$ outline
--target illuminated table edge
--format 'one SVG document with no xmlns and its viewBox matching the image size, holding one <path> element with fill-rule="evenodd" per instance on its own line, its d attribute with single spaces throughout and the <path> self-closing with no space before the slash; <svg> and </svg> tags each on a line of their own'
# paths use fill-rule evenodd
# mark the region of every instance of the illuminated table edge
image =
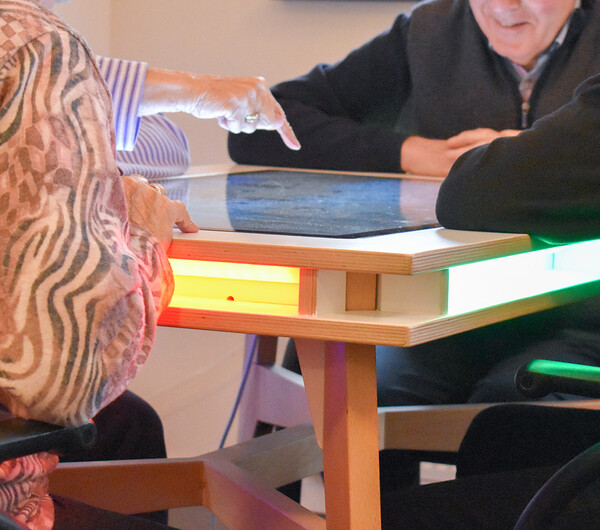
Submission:
<svg viewBox="0 0 600 530">
<path fill-rule="evenodd" d="M 280 315 L 168 307 L 161 315 L 158 324 L 162 326 L 276 336 L 313 338 L 321 340 L 381 345 L 412 346 L 484 326 L 566 304 L 600 294 L 600 280 L 589 283 L 513 301 L 464 313 L 451 315 L 405 315 L 377 310 L 369 311 L 350 311 L 339 314 L 312 315 Z"/>
<path fill-rule="evenodd" d="M 377 270 L 367 273 L 368 277 L 377 278 L 378 287 L 377 304 L 367 307 L 373 309 L 399 311 L 404 314 L 427 313 L 440 316 L 460 314 L 568 288 L 600 279 L 600 239 L 509 255 L 451 267 L 431 272 L 407 275 L 381 273 Z M 344 311 L 344 300 L 347 294 L 348 271 L 311 269 L 221 261 L 185 260 L 170 258 L 175 276 L 175 295 L 170 305 L 182 308 L 280 315 L 307 314 L 322 316 L 329 312 L 339 313 Z M 417 304 L 399 304 L 395 301 L 404 298 L 418 300 Z M 336 300 L 332 304 L 322 300 Z"/>
</svg>

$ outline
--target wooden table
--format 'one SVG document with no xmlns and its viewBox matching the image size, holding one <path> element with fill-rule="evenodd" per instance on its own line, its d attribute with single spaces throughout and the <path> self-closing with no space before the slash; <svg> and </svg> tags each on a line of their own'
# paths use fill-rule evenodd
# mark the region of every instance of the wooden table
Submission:
<svg viewBox="0 0 600 530">
<path fill-rule="evenodd" d="M 376 397 L 375 344 L 410 346 L 544 309 L 600 292 L 598 260 L 569 259 L 573 252 L 591 256 L 597 242 L 535 251 L 528 235 L 454 231 L 438 228 L 349 239 L 203 230 L 196 234 L 176 234 L 170 253 L 176 275 L 176 293 L 171 305 L 160 318 L 160 325 L 295 338 L 316 435 L 323 452 L 327 522 L 327 528 L 363 530 L 380 527 L 378 463 L 378 426 Z M 258 279 L 250 279 L 238 268 L 226 264 L 244 264 L 274 267 L 258 270 Z M 196 169 L 197 179 L 221 172 L 224 168 Z M 217 262 L 207 270 L 196 270 L 193 262 Z M 279 293 L 292 293 L 279 300 Z M 258 290 L 245 289 L 254 284 Z"/>
</svg>

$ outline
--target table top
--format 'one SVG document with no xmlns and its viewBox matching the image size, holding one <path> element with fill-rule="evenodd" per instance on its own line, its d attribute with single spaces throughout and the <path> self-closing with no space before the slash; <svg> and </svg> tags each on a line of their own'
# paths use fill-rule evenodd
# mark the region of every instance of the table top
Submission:
<svg viewBox="0 0 600 530">
<path fill-rule="evenodd" d="M 202 229 L 341 238 L 351 238 L 388 233 L 393 233 L 438 226 L 434 210 L 435 200 L 441 183 L 440 179 L 407 178 L 394 178 L 322 171 L 309 171 L 269 168 L 252 170 L 225 172 L 221 174 L 169 179 L 161 182 L 171 197 L 183 200 L 187 205 L 191 216 Z"/>
<path fill-rule="evenodd" d="M 159 321 L 162 325 L 282 336 L 409 346 L 566 303 L 600 293 L 600 241 L 575 245 L 538 250 L 528 235 L 457 231 L 437 227 L 358 237 L 338 237 L 237 231 L 229 229 L 205 229 L 193 234 L 176 233 L 168 253 L 175 270 L 175 296 Z M 186 181 L 186 190 L 201 189 L 200 181 L 222 184 L 204 187 L 203 193 L 187 193 L 188 206 L 192 212 L 201 213 L 207 197 L 218 198 L 228 220 L 226 182 L 234 171 L 247 172 L 252 180 L 261 167 L 209 167 L 192 169 L 187 179 L 172 179 L 180 187 Z M 367 175 L 357 179 L 350 173 L 349 181 L 364 187 L 368 180 L 413 181 L 411 176 Z M 287 268 L 293 280 L 275 280 L 273 266 Z M 267 266 L 256 279 L 248 280 L 246 272 L 256 265 Z M 303 189 L 307 196 L 320 197 L 309 187 Z M 533 257 L 533 261 L 522 262 L 522 256 Z M 573 260 L 568 257 L 573 251 L 580 252 Z M 213 207 L 207 219 L 218 214 Z M 429 197 L 430 213 L 435 198 Z M 238 267 L 234 272 L 225 263 Z M 238 265 L 245 269 L 241 278 Z M 434 188 L 417 186 L 430 192 Z M 357 198 L 354 189 L 349 196 Z"/>
<path fill-rule="evenodd" d="M 227 185 L 230 175 L 240 174 L 233 179 L 247 189 L 249 182 L 256 182 L 254 175 L 266 168 L 247 166 L 208 166 L 191 168 L 185 179 L 176 178 L 162 181 L 171 197 L 185 200 L 193 219 L 204 228 L 197 234 L 182 234 L 177 229 L 169 255 L 174 258 L 254 263 L 348 271 L 410 274 L 441 269 L 455 265 L 527 251 L 533 247 L 528 235 L 455 231 L 438 227 L 406 231 L 406 227 L 429 226 L 435 224 L 434 205 L 440 179 L 383 174 L 337 173 L 336 179 L 347 178 L 352 183 L 349 187 L 338 186 L 333 207 L 333 213 L 323 213 L 323 187 L 315 191 L 314 186 L 302 187 L 287 184 L 296 190 L 296 201 L 304 204 L 302 211 L 296 211 L 284 201 L 271 198 L 270 211 L 277 202 L 279 215 L 286 215 L 285 221 L 280 216 L 270 229 L 267 216 L 254 221 L 262 226 L 258 232 L 249 232 L 249 223 L 240 220 L 240 215 L 254 200 L 227 197 Z M 360 199 L 370 178 L 375 189 L 393 190 L 387 203 L 389 212 L 393 203 L 396 208 L 377 228 L 372 228 L 377 206 L 374 201 Z M 366 225 L 358 228 L 356 223 L 341 237 L 330 237 L 333 230 L 339 232 L 349 216 L 343 212 L 344 192 L 348 202 L 371 213 Z M 312 220 L 304 221 L 311 211 L 324 231 L 338 214 L 341 218 L 327 235 L 297 235 L 302 232 L 312 232 L 317 223 Z M 242 231 L 234 231 L 235 224 L 243 223 Z M 346 237 L 366 232 L 372 235 L 360 237 Z M 285 223 L 287 228 L 280 233 L 278 223 Z M 236 211 L 236 218 L 232 221 L 230 211 Z M 253 207 L 256 213 L 259 205 L 257 200 Z M 250 176 L 244 184 L 244 172 Z M 291 223 L 298 223 L 294 229 L 290 228 Z M 236 206 L 227 206 L 228 201 Z"/>
</svg>

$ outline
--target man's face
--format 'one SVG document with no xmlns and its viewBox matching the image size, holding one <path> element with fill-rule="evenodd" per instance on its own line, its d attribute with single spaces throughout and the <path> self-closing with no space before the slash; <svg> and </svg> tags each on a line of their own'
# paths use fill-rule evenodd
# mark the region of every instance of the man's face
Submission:
<svg viewBox="0 0 600 530">
<path fill-rule="evenodd" d="M 537 58 L 552 42 L 574 9 L 575 5 L 575 0 L 469 0 L 472 11 L 481 29 L 488 39 L 494 50 L 499 54 L 527 68 L 532 68 Z"/>
</svg>

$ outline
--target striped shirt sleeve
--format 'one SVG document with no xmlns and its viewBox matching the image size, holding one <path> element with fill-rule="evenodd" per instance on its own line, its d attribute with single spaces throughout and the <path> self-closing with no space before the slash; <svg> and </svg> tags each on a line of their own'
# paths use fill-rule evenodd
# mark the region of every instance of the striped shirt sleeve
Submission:
<svg viewBox="0 0 600 530">
<path fill-rule="evenodd" d="M 138 113 L 142 98 L 146 72 L 148 67 L 148 63 L 96 56 L 97 61 L 101 74 L 108 86 L 113 102 L 113 116 L 116 132 L 116 150 L 121 151 L 133 151 L 141 122 Z"/>
<path fill-rule="evenodd" d="M 190 153 L 187 139 L 183 131 L 163 114 L 142 117 L 135 146 L 132 151 L 117 151 L 117 163 L 122 175 L 140 174 L 150 180 L 183 174 L 188 168 L 190 164 Z"/>
<path fill-rule="evenodd" d="M 116 135 L 117 162 L 122 175 L 140 174 L 149 179 L 163 178 L 184 173 L 190 165 L 190 154 L 188 141 L 183 131 L 163 114 L 139 117 L 139 109 L 142 98 L 147 67 L 147 63 L 96 56 L 100 71 L 108 86 L 113 100 L 113 110 Z"/>
</svg>

